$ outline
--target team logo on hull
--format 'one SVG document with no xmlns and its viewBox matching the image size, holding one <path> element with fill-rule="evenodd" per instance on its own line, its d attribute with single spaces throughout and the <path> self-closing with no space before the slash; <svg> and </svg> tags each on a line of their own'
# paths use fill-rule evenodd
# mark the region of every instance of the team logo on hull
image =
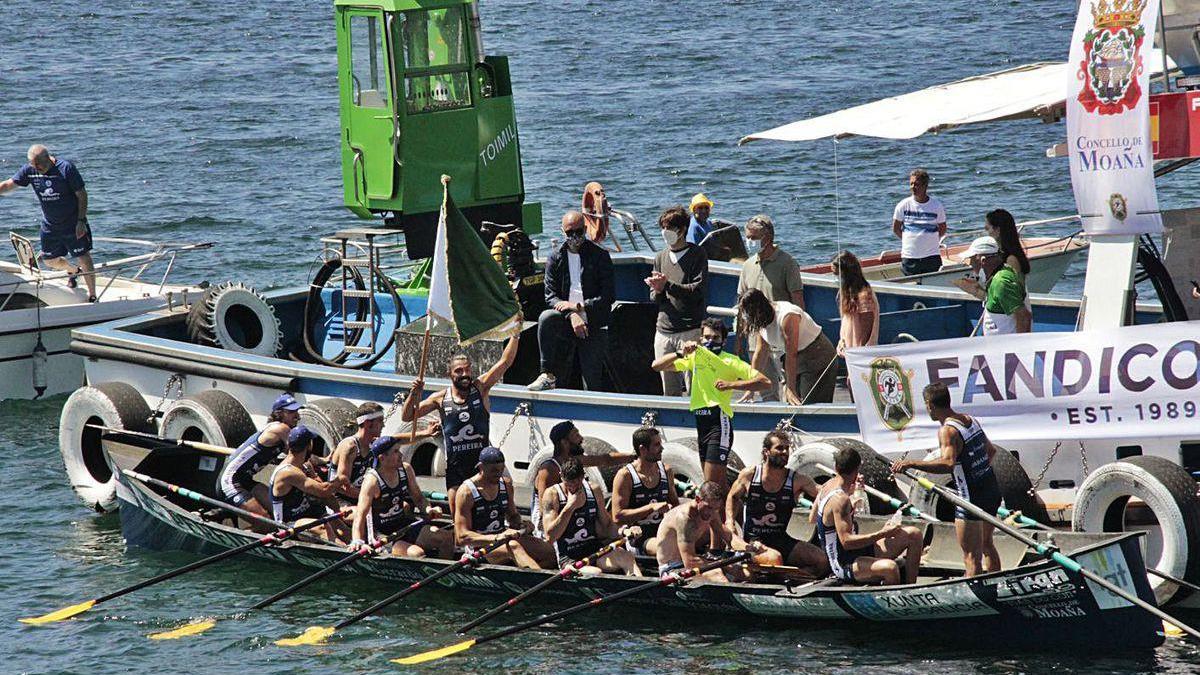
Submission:
<svg viewBox="0 0 1200 675">
<path fill-rule="evenodd" d="M 911 379 L 914 374 L 912 370 L 904 371 L 898 359 L 891 357 L 880 357 L 871 361 L 868 372 L 861 375 L 869 387 L 877 411 L 883 424 L 894 431 L 901 432 L 913 421 L 913 401 Z"/>
<path fill-rule="evenodd" d="M 1141 16 L 1147 0 L 1092 0 L 1093 27 L 1083 36 L 1084 57 L 1075 75 L 1084 83 L 1078 97 L 1080 103 L 1087 112 L 1110 116 L 1134 109 L 1142 94 L 1137 78 L 1144 68 L 1143 59 L 1140 51 L 1144 41 L 1145 31 L 1141 21 Z"/>
</svg>

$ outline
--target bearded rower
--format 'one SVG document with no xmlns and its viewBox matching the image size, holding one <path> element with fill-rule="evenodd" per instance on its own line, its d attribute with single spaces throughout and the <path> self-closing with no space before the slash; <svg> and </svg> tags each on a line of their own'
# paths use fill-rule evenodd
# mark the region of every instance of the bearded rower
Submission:
<svg viewBox="0 0 1200 675">
<path fill-rule="evenodd" d="M 634 551 L 651 556 L 656 555 L 659 526 L 668 510 L 680 503 L 669 466 L 662 462 L 663 445 L 660 431 L 651 427 L 641 427 L 633 433 L 632 441 L 637 458 L 617 473 L 613 480 L 611 509 L 613 521 L 619 524 L 640 526 L 641 535 L 630 542 Z"/>
<path fill-rule="evenodd" d="M 508 342 L 498 362 L 478 378 L 474 377 L 471 358 L 462 353 L 451 357 L 448 364 L 448 375 L 452 385 L 446 389 L 430 395 L 418 404 L 415 399 L 424 388 L 424 380 L 416 379 L 402 409 L 401 420 L 412 423 L 436 410 L 439 414 L 446 458 L 445 482 L 453 517 L 458 501 L 456 497 L 458 487 L 474 473 L 481 450 L 490 445 L 490 389 L 499 383 L 516 358 L 519 336 L 514 336 Z"/>
<path fill-rule="evenodd" d="M 283 460 L 272 473 L 270 483 L 270 496 L 273 518 L 277 521 L 289 525 L 302 525 L 326 514 L 331 509 L 340 508 L 334 496 L 344 485 L 341 479 L 325 482 L 309 474 L 306 465 L 311 453 L 313 441 L 317 436 L 307 426 L 301 425 L 290 431 L 287 440 L 287 451 Z M 335 540 L 345 530 L 344 526 L 336 528 L 332 522 L 324 525 L 326 539 Z"/>
<path fill-rule="evenodd" d="M 270 464 L 275 463 L 284 450 L 288 435 L 299 420 L 301 406 L 291 394 L 283 394 L 274 401 L 266 426 L 245 440 L 226 461 L 219 479 L 219 486 L 226 501 L 265 518 L 271 516 L 272 502 L 268 487 L 254 480 L 257 473 Z"/>
<path fill-rule="evenodd" d="M 583 445 L 583 437 L 572 421 L 566 420 L 554 425 L 549 432 L 549 436 L 553 450 L 552 456 L 542 461 L 537 467 L 532 467 L 535 471 L 534 489 L 531 497 L 530 518 L 535 536 L 543 536 L 540 497 L 548 488 L 560 482 L 562 465 L 570 458 L 577 458 L 584 467 L 603 467 L 616 466 L 635 458 L 632 454 L 615 452 L 597 455 L 586 455 Z"/>
<path fill-rule="evenodd" d="M 742 541 L 735 540 L 734 548 L 744 548 L 745 542 L 758 541 L 765 548 L 752 559 L 759 565 L 774 566 L 787 565 L 799 568 L 811 577 L 822 577 L 828 573 L 829 567 L 822 550 L 812 544 L 792 538 L 787 531 L 794 509 L 803 493 L 814 499 L 818 493 L 817 485 L 811 478 L 787 468 L 790 451 L 790 438 L 784 431 L 775 430 L 767 433 L 763 441 L 763 463 L 742 470 L 731 489 L 727 502 L 728 526 Z"/>
<path fill-rule="evenodd" d="M 455 497 L 454 519 L 455 543 L 468 551 L 483 548 L 507 538 L 507 544 L 492 551 L 487 557 L 488 562 L 499 564 L 512 564 L 529 569 L 552 568 L 555 556 L 552 547 L 544 540 L 528 534 L 530 529 L 522 520 L 516 508 L 512 479 L 505 475 L 505 459 L 499 448 L 487 447 L 481 451 L 476 473 L 462 482 L 462 488 Z"/>
<path fill-rule="evenodd" d="M 617 536 L 638 537 L 642 531 L 636 526 L 617 527 L 597 497 L 594 488 L 584 477 L 584 467 L 578 458 L 569 458 L 562 465 L 562 482 L 549 487 L 542 497 L 545 508 L 543 523 L 545 538 L 553 544 L 557 557 L 557 563 L 560 568 L 596 553 L 604 544 Z M 623 547 L 615 549 L 592 565 L 583 567 L 584 573 L 617 573 L 634 576 L 642 576 L 633 553 Z"/>
<path fill-rule="evenodd" d="M 724 527 L 720 514 L 726 496 L 724 488 L 716 481 L 706 481 L 700 487 L 695 500 L 684 502 L 668 511 L 659 527 L 656 554 L 660 575 L 666 575 L 682 569 L 700 566 L 706 562 L 700 558 L 701 548 L 715 538 L 717 546 L 710 550 L 710 554 L 720 550 L 727 550 L 732 541 L 732 534 Z M 741 565 L 720 569 L 715 569 L 702 574 L 704 578 L 715 581 L 744 581 Z M 755 553 L 761 550 L 761 544 L 752 541 L 745 548 Z"/>
<path fill-rule="evenodd" d="M 419 527 L 408 528 L 404 535 L 392 541 L 391 551 L 394 556 L 423 557 L 428 554 L 446 559 L 453 553 L 453 532 L 433 525 L 431 521 L 442 516 L 441 508 L 428 506 L 416 480 L 416 475 L 409 463 L 403 461 L 400 438 L 389 436 L 376 439 L 369 450 L 375 466 L 366 470 L 359 492 L 353 525 L 353 539 L 350 545 L 351 550 L 359 550 L 380 537 L 393 535 L 409 526 L 418 516 L 428 521 Z"/>
</svg>

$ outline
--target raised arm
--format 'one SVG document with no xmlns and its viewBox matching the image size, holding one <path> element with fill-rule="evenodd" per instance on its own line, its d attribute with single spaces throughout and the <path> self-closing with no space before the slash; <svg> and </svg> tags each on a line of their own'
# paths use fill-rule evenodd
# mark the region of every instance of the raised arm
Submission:
<svg viewBox="0 0 1200 675">
<path fill-rule="evenodd" d="M 951 473 L 955 465 L 955 460 L 962 446 L 962 439 L 958 432 L 948 425 L 943 425 L 939 430 L 938 436 L 939 442 L 939 455 L 936 459 L 924 461 L 920 460 L 898 460 L 893 463 L 892 472 L 898 473 L 910 468 L 932 473 Z"/>
<path fill-rule="evenodd" d="M 413 381 L 413 385 L 405 399 L 401 412 L 401 420 L 407 422 L 423 417 L 437 409 L 440 405 L 445 392 L 441 390 L 430 395 L 418 403 L 414 397 L 418 397 L 424 390 L 424 380 L 419 378 Z"/>
<path fill-rule="evenodd" d="M 490 389 L 501 381 L 506 371 L 511 367 L 515 360 L 519 345 L 519 333 L 509 339 L 499 360 L 487 371 L 478 378 L 478 385 L 482 394 L 486 394 Z"/>
</svg>

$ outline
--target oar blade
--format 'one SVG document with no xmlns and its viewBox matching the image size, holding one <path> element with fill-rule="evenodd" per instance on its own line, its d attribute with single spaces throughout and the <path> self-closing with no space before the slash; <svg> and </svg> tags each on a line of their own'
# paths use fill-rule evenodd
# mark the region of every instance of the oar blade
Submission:
<svg viewBox="0 0 1200 675">
<path fill-rule="evenodd" d="M 216 620 L 203 620 L 189 623 L 175 629 L 151 634 L 146 637 L 152 640 L 168 640 L 181 638 L 200 634 L 205 632 L 216 625 Z"/>
<path fill-rule="evenodd" d="M 405 665 L 413 665 L 428 662 L 456 654 L 467 650 L 476 644 L 476 639 L 471 639 L 445 647 L 415 655 L 391 660 L 394 663 Z"/>
<path fill-rule="evenodd" d="M 275 641 L 275 644 L 281 646 L 297 646 L 321 644 L 326 638 L 333 634 L 335 630 L 333 627 L 319 626 L 310 626 L 301 634 L 293 638 L 286 638 Z"/>
<path fill-rule="evenodd" d="M 37 617 L 19 619 L 20 622 L 31 625 L 41 625 L 61 621 L 72 617 L 82 613 L 90 609 L 96 604 L 96 600 L 88 600 L 88 601 L 74 605 Z"/>
</svg>

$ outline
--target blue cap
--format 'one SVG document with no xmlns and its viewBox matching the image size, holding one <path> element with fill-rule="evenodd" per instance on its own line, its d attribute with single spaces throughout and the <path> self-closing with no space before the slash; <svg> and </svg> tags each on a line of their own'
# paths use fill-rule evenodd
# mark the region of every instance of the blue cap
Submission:
<svg viewBox="0 0 1200 675">
<path fill-rule="evenodd" d="M 290 431 L 288 438 L 288 442 L 289 446 L 301 445 L 305 443 L 310 442 L 318 435 L 305 425 L 299 425 Z"/>
<path fill-rule="evenodd" d="M 496 447 L 489 446 L 481 450 L 477 466 L 492 463 L 504 463 L 505 459 L 503 453 Z"/>
<path fill-rule="evenodd" d="M 393 436 L 381 436 L 371 443 L 369 450 L 372 456 L 377 460 L 380 456 L 388 451 L 399 442 L 399 439 Z"/>
<path fill-rule="evenodd" d="M 294 396 L 285 393 L 279 396 L 274 402 L 271 408 L 272 412 L 280 410 L 284 410 L 297 411 L 301 409 L 301 404 L 296 400 Z"/>
</svg>

